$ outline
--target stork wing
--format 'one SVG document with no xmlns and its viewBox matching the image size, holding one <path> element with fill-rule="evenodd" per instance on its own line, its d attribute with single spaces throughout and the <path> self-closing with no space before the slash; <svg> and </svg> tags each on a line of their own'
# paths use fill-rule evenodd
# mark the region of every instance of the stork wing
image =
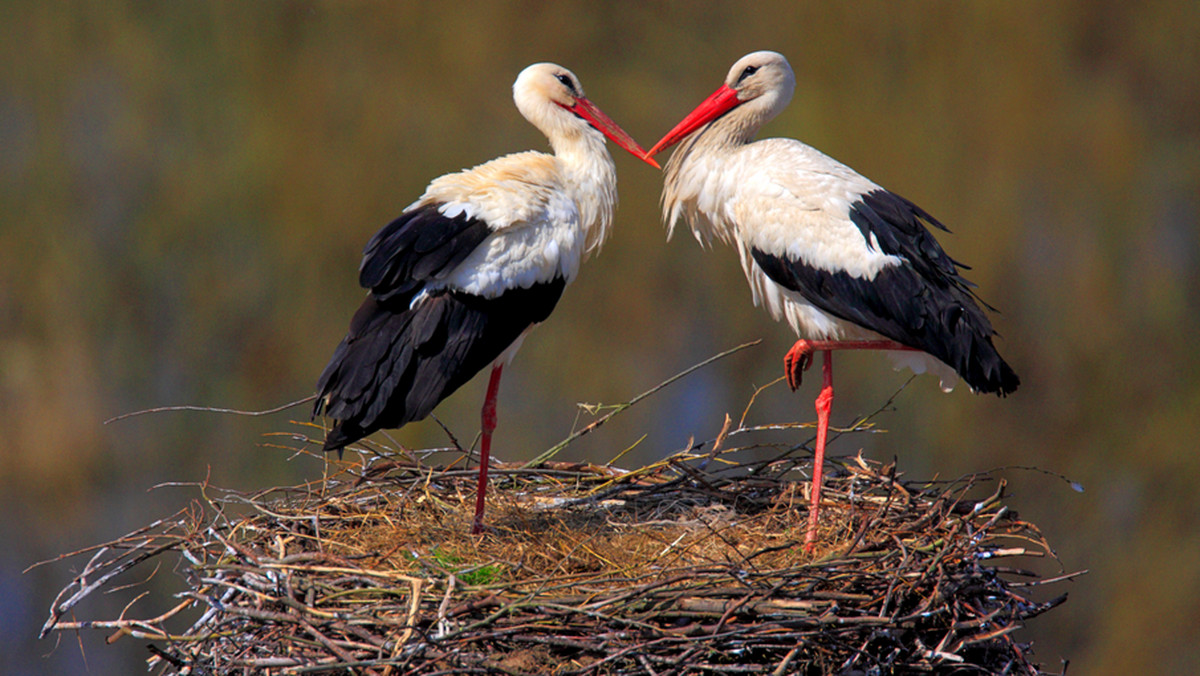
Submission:
<svg viewBox="0 0 1200 676">
<path fill-rule="evenodd" d="M 750 251 L 757 266 L 776 284 L 795 292 L 822 311 L 928 353 L 951 366 L 977 391 L 1006 393 L 1015 389 L 1020 381 L 996 351 L 991 338 L 995 332 L 971 290 L 972 284 L 958 274 L 958 264 L 945 253 L 923 223 L 946 229 L 924 211 L 905 199 L 881 189 L 864 194 L 850 206 L 849 218 L 863 235 L 862 254 L 872 250 L 888 259 L 857 271 L 815 264 L 802 257 L 751 244 Z"/>
</svg>

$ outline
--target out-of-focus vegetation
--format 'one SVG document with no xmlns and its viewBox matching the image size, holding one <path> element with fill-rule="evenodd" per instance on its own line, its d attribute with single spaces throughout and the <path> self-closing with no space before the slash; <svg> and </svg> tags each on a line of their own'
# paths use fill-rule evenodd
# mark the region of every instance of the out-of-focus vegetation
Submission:
<svg viewBox="0 0 1200 676">
<path fill-rule="evenodd" d="M 0 502 L 0 650 L 15 673 L 131 673 L 145 654 L 135 640 L 106 647 L 96 634 L 81 637 L 85 649 L 33 640 L 63 569 L 20 570 L 34 561 L 126 532 L 183 505 L 191 494 L 154 483 L 203 480 L 244 490 L 319 476 L 321 469 L 261 445 L 308 410 L 258 419 L 172 412 L 101 426 L 101 420 L 132 410 L 175 403 L 263 409 L 308 395 L 361 296 L 355 274 L 361 245 L 437 175 L 514 151 L 547 146 L 511 105 L 510 83 L 525 64 L 550 59 L 575 70 L 593 100 L 647 146 L 716 87 L 735 58 L 755 49 L 781 50 L 798 71 L 797 97 L 765 133 L 801 138 L 932 211 L 956 232 L 940 239 L 997 308 L 1002 350 L 1024 379 L 1023 388 L 1007 400 L 939 392 L 933 379 L 916 379 L 881 421 L 888 434 L 842 440 L 832 451 L 898 458 L 909 474 L 953 476 L 1003 465 L 1042 467 L 1083 483 L 1082 495 L 1043 474 L 1010 470 L 1015 505 L 1042 527 L 1069 569 L 1090 568 L 1056 616 L 1025 630 L 1045 663 L 1069 657 L 1073 674 L 1188 673 L 1200 659 L 1200 505 L 1194 484 L 1200 477 L 1200 352 L 1191 345 L 1200 329 L 1200 10 L 1196 3 L 552 3 L 17 3 L 0 5 Z M 531 457 L 571 431 L 578 402 L 620 402 L 723 348 L 763 336 L 765 343 L 676 384 L 570 448 L 575 457 L 603 462 L 648 433 L 638 449 L 647 460 L 718 432 L 724 412 L 740 412 L 756 386 L 775 380 L 792 335 L 753 306 L 731 250 L 704 252 L 685 236 L 666 244 L 658 208 L 659 174 L 623 153 L 616 153 L 622 198 L 614 238 L 567 293 L 554 316 L 527 341 L 502 386 L 496 453 L 507 460 Z M 905 379 L 872 354 L 841 357 L 834 424 L 878 407 Z M 778 384 L 761 395 L 753 414 L 764 421 L 811 418 L 812 383 L 795 396 Z M 475 381 L 437 410 L 461 439 L 474 436 L 483 384 Z M 405 444 L 443 444 L 443 432 L 430 421 L 393 434 Z"/>
</svg>

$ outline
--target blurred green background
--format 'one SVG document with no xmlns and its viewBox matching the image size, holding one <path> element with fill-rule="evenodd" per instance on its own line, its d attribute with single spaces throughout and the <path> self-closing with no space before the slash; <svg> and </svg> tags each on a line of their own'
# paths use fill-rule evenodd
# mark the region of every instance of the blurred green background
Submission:
<svg viewBox="0 0 1200 676">
<path fill-rule="evenodd" d="M 647 147 L 720 83 L 732 61 L 753 49 L 781 50 L 797 69 L 797 96 L 763 134 L 799 137 L 925 207 L 955 230 L 939 239 L 996 307 L 1001 349 L 1024 380 L 1008 400 L 939 391 L 933 378 L 916 379 L 880 422 L 888 434 L 839 439 L 832 452 L 898 460 L 910 477 L 953 476 L 1010 464 L 1061 472 L 1087 487 L 1083 494 L 1042 473 L 1008 470 L 1014 507 L 1042 528 L 1068 568 L 1091 573 L 1062 587 L 1071 600 L 1021 633 L 1048 667 L 1082 674 L 1191 673 L 1200 659 L 1200 453 L 1200 350 L 1200 4 L 1194 2 L 614 3 L 7 2 L 0 5 L 0 523 L 0 650 L 10 674 L 137 673 L 146 654 L 143 642 L 128 638 L 106 647 L 103 631 L 35 641 L 50 600 L 82 560 L 20 572 L 31 563 L 123 534 L 185 505 L 195 493 L 177 488 L 147 490 L 159 482 L 209 479 L 217 486 L 250 489 L 320 477 L 320 463 L 263 446 L 265 433 L 294 430 L 308 409 L 259 418 L 172 412 L 101 426 L 109 416 L 155 406 L 186 403 L 260 410 L 308 395 L 361 297 L 355 277 L 361 246 L 436 176 L 510 152 L 547 145 L 512 107 L 510 83 L 526 64 L 549 59 L 575 70 L 593 100 Z M 658 208 L 661 175 L 617 152 L 621 199 L 614 236 L 505 373 L 496 451 L 504 459 L 529 458 L 569 433 L 580 402 L 621 402 L 718 351 L 760 336 L 765 342 L 675 384 L 571 447 L 564 457 L 603 462 L 647 433 L 630 463 L 658 458 L 718 432 L 725 412 L 741 413 L 754 387 L 774 380 L 793 335 L 753 306 L 732 250 L 703 251 L 685 234 L 666 244 Z M 877 407 L 907 379 L 874 354 L 840 358 L 835 425 Z M 814 382 L 796 395 L 776 384 L 755 404 L 754 421 L 810 420 Z M 440 406 L 438 416 L 466 440 L 476 432 L 483 377 Z M 444 444 L 442 431 L 428 421 L 394 435 L 411 445 Z M 114 616 L 128 598 L 85 603 L 79 619 Z"/>
</svg>

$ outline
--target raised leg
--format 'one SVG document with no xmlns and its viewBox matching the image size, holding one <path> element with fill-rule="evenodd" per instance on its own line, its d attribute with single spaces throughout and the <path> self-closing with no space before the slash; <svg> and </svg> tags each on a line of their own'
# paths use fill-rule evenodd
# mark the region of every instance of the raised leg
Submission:
<svg viewBox="0 0 1200 676">
<path fill-rule="evenodd" d="M 472 533 L 477 534 L 483 530 L 483 519 L 485 508 L 485 499 L 488 482 L 488 472 L 490 457 L 491 438 L 497 422 L 496 407 L 496 400 L 503 366 L 498 364 L 493 367 L 482 410 L 481 433 L 480 462 L 476 506 Z"/>
<path fill-rule="evenodd" d="M 893 341 L 881 340 L 864 341 L 806 340 L 802 339 L 797 341 L 784 357 L 785 373 L 789 386 L 793 391 L 797 390 L 801 382 L 802 373 L 808 369 L 813 363 L 813 353 L 823 351 L 853 349 L 864 350 L 899 350 L 916 351 L 914 348 Z"/>
</svg>

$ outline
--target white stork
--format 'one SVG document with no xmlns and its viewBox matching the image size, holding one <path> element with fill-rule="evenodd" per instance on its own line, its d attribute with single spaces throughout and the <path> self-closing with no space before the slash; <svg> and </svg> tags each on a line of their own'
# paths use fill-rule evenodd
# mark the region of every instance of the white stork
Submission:
<svg viewBox="0 0 1200 676">
<path fill-rule="evenodd" d="M 333 420 L 323 450 L 338 450 L 379 429 L 399 427 L 427 416 L 435 406 L 489 364 L 493 366 L 482 413 L 480 469 L 473 532 L 481 531 L 492 433 L 496 423 L 495 402 L 501 373 L 530 329 L 547 318 L 589 254 L 598 250 L 608 236 L 617 197 L 615 166 L 605 146 L 605 137 L 658 169 L 658 164 L 625 132 L 585 97 L 578 77 L 556 64 L 538 63 L 523 70 L 512 87 L 516 106 L 524 117 L 547 136 L 554 153 L 526 152 L 508 155 L 470 169 L 433 179 L 422 196 L 367 242 L 360 267 L 359 284 L 370 291 L 318 381 L 314 417 L 323 414 Z"/>
<path fill-rule="evenodd" d="M 756 304 L 764 305 L 775 319 L 784 318 L 801 338 L 785 356 L 785 375 L 794 391 L 817 350 L 823 354 L 823 387 L 815 402 L 818 421 L 807 545 L 810 550 L 815 537 L 829 412 L 832 404 L 832 349 L 886 349 L 899 366 L 940 376 L 942 388 L 949 392 L 960 375 L 974 391 L 1004 396 L 1017 388 L 1020 380 L 992 344 L 994 331 L 957 263 L 944 252 L 926 226 L 947 229 L 927 212 L 813 148 L 795 140 L 775 138 L 751 142 L 760 127 L 783 110 L 792 98 L 796 79 L 786 59 L 776 52 L 764 51 L 749 54 L 734 63 L 723 85 L 690 113 L 648 152 L 652 154 L 680 142 L 666 165 L 662 205 L 670 234 L 679 218 L 685 220 L 703 246 L 714 237 L 737 249 Z"/>
</svg>

